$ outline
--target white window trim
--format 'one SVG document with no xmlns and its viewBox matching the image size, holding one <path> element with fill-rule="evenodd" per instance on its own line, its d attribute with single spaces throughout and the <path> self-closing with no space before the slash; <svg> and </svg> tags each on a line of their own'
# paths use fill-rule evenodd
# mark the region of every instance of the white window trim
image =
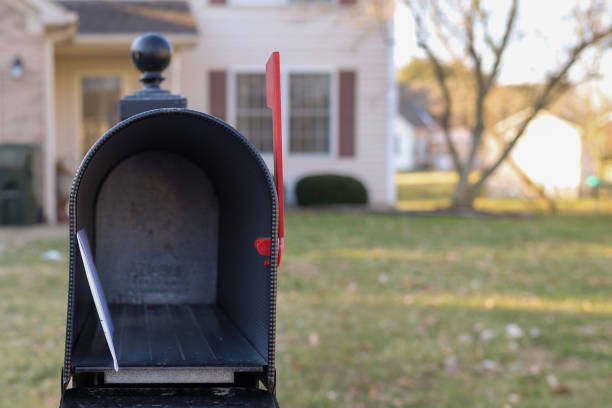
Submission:
<svg viewBox="0 0 612 408">
<path fill-rule="evenodd" d="M 320 158 L 333 158 L 337 157 L 337 136 L 336 132 L 337 126 L 337 97 L 336 93 L 337 85 L 337 70 L 330 67 L 295 66 L 288 67 L 288 71 L 284 73 L 284 85 L 282 91 L 282 97 L 285 102 L 283 104 L 283 130 L 287 137 L 286 150 L 288 155 L 295 157 Z M 289 74 L 326 74 L 330 75 L 330 115 L 329 144 L 327 152 L 290 152 L 290 142 L 289 127 L 290 119 L 289 92 L 290 88 L 289 83 Z"/>
<path fill-rule="evenodd" d="M 283 136 L 283 156 L 287 156 L 303 158 L 336 158 L 338 155 L 337 114 L 338 110 L 337 85 L 337 68 L 329 66 L 315 66 L 292 65 L 281 67 L 282 117 L 283 124 L 282 128 Z M 290 117 L 289 94 L 289 74 L 330 74 L 330 116 L 329 143 L 328 152 L 290 152 L 290 128 L 289 123 Z M 237 74 L 265 74 L 265 67 L 250 65 L 234 66 L 228 69 L 227 98 L 226 106 L 228 119 L 230 124 L 235 127 L 237 119 L 235 90 L 236 92 L 236 78 Z M 269 152 L 262 153 L 264 159 L 272 159 L 273 154 Z"/>
<path fill-rule="evenodd" d="M 240 131 L 237 127 L 236 91 L 237 75 L 242 74 L 266 74 L 265 67 L 259 66 L 235 66 L 228 69 L 227 82 L 226 109 L 228 122 L 235 128 Z M 265 158 L 271 157 L 273 156 L 272 152 L 259 152 Z M 283 147 L 286 143 L 286 139 L 283 124 Z M 283 154 L 285 154 L 285 148 L 283 148 Z"/>
</svg>

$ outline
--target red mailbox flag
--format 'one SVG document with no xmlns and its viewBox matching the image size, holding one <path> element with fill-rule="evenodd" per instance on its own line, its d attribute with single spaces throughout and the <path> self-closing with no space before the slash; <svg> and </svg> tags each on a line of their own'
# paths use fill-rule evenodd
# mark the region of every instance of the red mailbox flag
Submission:
<svg viewBox="0 0 612 408">
<path fill-rule="evenodd" d="M 278 262 L 279 266 L 284 248 L 284 193 L 282 156 L 283 152 L 282 143 L 282 123 L 281 100 L 280 65 L 280 57 L 279 52 L 273 52 L 266 65 L 267 106 L 272 109 L 273 121 L 273 142 L 274 164 L 274 174 L 279 208 L 278 241 L 279 247 Z M 260 254 L 266 256 L 271 256 L 271 240 L 260 238 L 256 240 L 255 246 Z"/>
<path fill-rule="evenodd" d="M 279 52 L 273 52 L 267 63 L 266 68 L 267 101 L 267 105 L 273 112 L 273 139 L 274 161 L 274 173 L 279 205 L 279 225 L 278 232 L 281 243 L 284 237 L 284 197 L 282 153 L 282 124 L 281 101 L 280 64 L 280 57 Z"/>
</svg>

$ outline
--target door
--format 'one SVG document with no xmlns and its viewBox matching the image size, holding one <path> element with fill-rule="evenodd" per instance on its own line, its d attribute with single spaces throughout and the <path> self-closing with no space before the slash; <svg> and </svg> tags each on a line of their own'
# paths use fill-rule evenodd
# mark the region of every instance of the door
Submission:
<svg viewBox="0 0 612 408">
<path fill-rule="evenodd" d="M 82 122 L 83 126 L 82 145 L 82 154 L 84 155 L 89 149 L 110 127 L 119 122 L 119 102 L 121 94 L 121 81 L 119 77 L 115 76 L 88 76 L 82 78 L 81 88 L 82 90 Z"/>
</svg>

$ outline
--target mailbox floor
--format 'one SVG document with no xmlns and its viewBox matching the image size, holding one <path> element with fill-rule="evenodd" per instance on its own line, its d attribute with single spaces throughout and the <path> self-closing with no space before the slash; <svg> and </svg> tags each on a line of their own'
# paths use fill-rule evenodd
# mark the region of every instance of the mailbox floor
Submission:
<svg viewBox="0 0 612 408">
<path fill-rule="evenodd" d="M 207 366 L 232 367 L 256 371 L 266 364 L 265 360 L 217 305 L 197 304 L 140 305 L 128 304 L 111 304 L 110 309 L 115 330 L 114 341 L 120 367 L 174 367 Z M 91 336 L 85 335 L 78 339 L 73 355 L 73 364 L 77 369 L 98 368 L 107 368 L 112 366 L 109 351 L 95 313 L 90 314 L 85 332 L 96 333 Z"/>
</svg>

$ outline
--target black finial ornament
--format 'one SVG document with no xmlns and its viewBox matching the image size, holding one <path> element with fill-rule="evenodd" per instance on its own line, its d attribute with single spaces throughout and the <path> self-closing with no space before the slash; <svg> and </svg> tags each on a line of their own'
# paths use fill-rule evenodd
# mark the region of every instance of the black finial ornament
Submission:
<svg viewBox="0 0 612 408">
<path fill-rule="evenodd" d="M 164 79 L 162 73 L 170 63 L 173 50 L 172 46 L 165 36 L 157 33 L 146 33 L 135 39 L 131 46 L 131 54 L 132 60 L 137 69 L 142 72 L 140 79 L 144 86 L 142 90 L 138 91 L 133 95 L 123 98 L 120 103 L 120 115 L 122 120 L 139 113 L 154 109 L 165 108 L 186 108 L 186 99 L 178 95 L 174 95 L 160 88 L 160 84 Z"/>
<path fill-rule="evenodd" d="M 159 85 L 164 79 L 162 72 L 169 65 L 173 51 L 172 46 L 168 40 L 162 35 L 155 33 L 147 33 L 134 40 L 131 46 L 131 54 L 132 60 L 137 69 L 142 72 L 141 80 L 146 87 L 159 87 Z"/>
</svg>

